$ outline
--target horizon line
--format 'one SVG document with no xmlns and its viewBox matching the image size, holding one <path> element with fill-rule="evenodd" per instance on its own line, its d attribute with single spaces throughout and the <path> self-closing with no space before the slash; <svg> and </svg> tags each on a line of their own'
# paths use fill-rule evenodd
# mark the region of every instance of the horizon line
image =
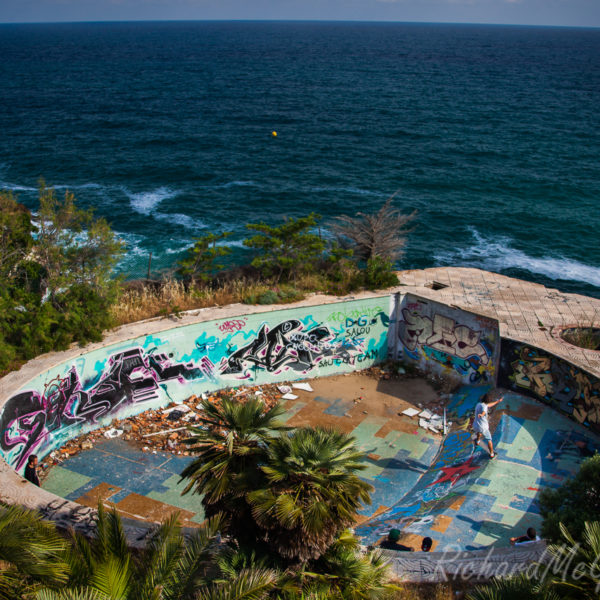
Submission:
<svg viewBox="0 0 600 600">
<path fill-rule="evenodd" d="M 501 23 L 470 21 L 412 21 L 390 20 L 348 19 L 309 19 L 271 19 L 267 18 L 243 19 L 192 18 L 188 19 L 147 19 L 141 18 L 139 19 L 75 20 L 39 21 L 0 21 L 0 25 L 52 25 L 90 24 L 161 23 L 248 23 L 343 23 L 366 24 L 380 24 L 385 25 L 392 24 L 415 25 L 451 25 L 505 27 L 541 28 L 568 29 L 600 29 L 600 25 L 560 25 L 517 23 Z"/>
</svg>

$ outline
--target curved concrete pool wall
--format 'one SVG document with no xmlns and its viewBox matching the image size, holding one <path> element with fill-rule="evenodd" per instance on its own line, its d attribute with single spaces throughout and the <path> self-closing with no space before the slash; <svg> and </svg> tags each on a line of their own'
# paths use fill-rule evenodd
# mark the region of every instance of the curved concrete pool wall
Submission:
<svg viewBox="0 0 600 600">
<path fill-rule="evenodd" d="M 40 459 L 70 439 L 115 420 L 218 389 L 243 385 L 253 385 L 337 374 L 368 367 L 386 358 L 390 298 L 384 297 L 307 308 L 303 307 L 210 320 L 144 335 L 100 348 L 61 362 L 36 376 L 3 402 L 0 417 L 0 452 L 4 461 L 21 473 L 29 455 L 36 453 Z"/>
</svg>

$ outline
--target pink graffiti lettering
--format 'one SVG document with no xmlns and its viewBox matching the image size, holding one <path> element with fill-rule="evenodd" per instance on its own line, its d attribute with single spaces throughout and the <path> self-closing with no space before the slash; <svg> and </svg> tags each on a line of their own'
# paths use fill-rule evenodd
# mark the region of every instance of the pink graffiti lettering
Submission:
<svg viewBox="0 0 600 600">
<path fill-rule="evenodd" d="M 235 320 L 229 320 L 224 322 L 217 327 L 223 333 L 232 333 L 240 330 L 247 324 L 244 320 L 237 319 Z"/>
</svg>

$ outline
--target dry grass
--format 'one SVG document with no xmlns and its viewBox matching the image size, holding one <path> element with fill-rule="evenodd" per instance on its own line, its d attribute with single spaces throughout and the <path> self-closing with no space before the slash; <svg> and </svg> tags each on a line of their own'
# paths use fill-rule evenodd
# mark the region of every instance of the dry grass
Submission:
<svg viewBox="0 0 600 600">
<path fill-rule="evenodd" d="M 300 274 L 294 281 L 286 284 L 277 284 L 272 281 L 262 281 L 241 277 L 215 285 L 197 284 L 193 286 L 187 286 L 180 280 L 169 277 L 160 282 L 134 282 L 123 288 L 111 311 L 116 326 L 151 318 L 174 314 L 193 309 L 224 305 L 241 302 L 252 304 L 284 304 L 300 300 L 308 293 L 328 293 L 336 295 L 345 295 L 357 289 L 355 269 L 340 270 L 340 281 L 331 281 L 324 273 Z"/>
<path fill-rule="evenodd" d="M 258 285 L 254 283 L 250 283 L 244 280 L 236 280 L 215 288 L 209 286 L 199 287 L 186 287 L 183 282 L 173 279 L 166 279 L 159 285 L 149 285 L 145 284 L 123 290 L 119 298 L 112 308 L 112 315 L 117 325 L 129 323 L 159 316 L 164 316 L 198 308 L 224 305 L 243 301 Z"/>
</svg>

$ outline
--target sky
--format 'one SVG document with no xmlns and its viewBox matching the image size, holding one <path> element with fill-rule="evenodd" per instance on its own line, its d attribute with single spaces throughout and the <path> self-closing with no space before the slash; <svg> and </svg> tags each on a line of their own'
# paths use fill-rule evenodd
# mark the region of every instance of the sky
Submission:
<svg viewBox="0 0 600 600">
<path fill-rule="evenodd" d="M 162 20 L 336 20 L 475 23 L 600 27 L 600 0 L 0 0 L 0 23 L 28 22 Z"/>
</svg>

